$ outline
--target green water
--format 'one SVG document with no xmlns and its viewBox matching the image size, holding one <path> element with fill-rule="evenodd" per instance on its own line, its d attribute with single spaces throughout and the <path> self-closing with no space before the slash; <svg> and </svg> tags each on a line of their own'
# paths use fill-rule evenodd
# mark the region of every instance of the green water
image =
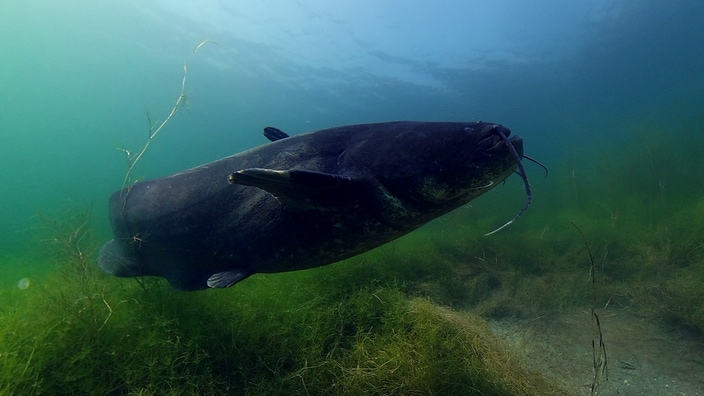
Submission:
<svg viewBox="0 0 704 396">
<path fill-rule="evenodd" d="M 544 33 L 538 23 L 497 30 L 495 46 L 524 36 L 525 53 L 506 46 L 518 59 L 484 59 L 480 66 L 450 64 L 435 58 L 460 59 L 464 42 L 422 47 L 421 36 L 393 34 L 409 22 L 401 19 L 377 36 L 380 50 L 360 31 L 342 28 L 390 10 L 356 11 L 343 9 L 337 21 L 323 5 L 299 4 L 296 12 L 282 17 L 276 10 L 209 4 L 155 4 L 76 1 L 69 5 L 35 0 L 1 7 L 0 125 L 3 191 L 0 208 L 0 394 L 564 394 L 565 390 L 525 367 L 488 329 L 484 320 L 536 316 L 570 309 L 611 306 L 698 332 L 704 331 L 704 123 L 701 112 L 704 92 L 701 5 L 687 1 L 666 7 L 652 2 L 614 2 L 611 9 L 565 11 L 551 5 L 576 23 L 558 23 L 559 35 Z M 534 205 L 515 224 L 490 237 L 482 236 L 511 218 L 526 200 L 522 183 L 516 176 L 473 202 L 403 238 L 345 262 L 308 271 L 254 276 L 231 289 L 186 293 L 173 290 L 161 279 L 113 279 L 95 268 L 96 251 L 112 235 L 107 218 L 107 197 L 121 186 L 128 165 L 122 147 L 137 153 L 149 136 L 149 125 L 163 122 L 179 96 L 185 63 L 188 67 L 185 105 L 156 137 L 132 174 L 133 179 L 160 177 L 265 143 L 261 128 L 272 124 L 292 134 L 339 125 L 402 119 L 451 121 L 480 119 L 502 123 L 525 138 L 526 153 L 545 163 L 551 171 L 546 179 L 539 167 L 526 163 L 534 190 Z M 425 24 L 408 25 L 430 36 L 446 27 L 444 11 Z M 590 256 L 575 224 L 584 235 L 594 257 L 596 295 L 589 280 Z M 194 46 L 206 38 L 215 40 L 193 53 Z M 319 37 L 330 37 L 332 44 L 322 45 Z"/>
</svg>

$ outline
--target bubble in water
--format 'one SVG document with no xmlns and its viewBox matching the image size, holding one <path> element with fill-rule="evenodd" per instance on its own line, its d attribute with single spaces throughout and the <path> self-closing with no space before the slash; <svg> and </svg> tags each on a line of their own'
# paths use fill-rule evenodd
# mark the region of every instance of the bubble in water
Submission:
<svg viewBox="0 0 704 396">
<path fill-rule="evenodd" d="M 18 283 L 18 287 L 20 290 L 24 290 L 28 288 L 30 285 L 30 280 L 27 278 L 22 278 Z"/>
</svg>

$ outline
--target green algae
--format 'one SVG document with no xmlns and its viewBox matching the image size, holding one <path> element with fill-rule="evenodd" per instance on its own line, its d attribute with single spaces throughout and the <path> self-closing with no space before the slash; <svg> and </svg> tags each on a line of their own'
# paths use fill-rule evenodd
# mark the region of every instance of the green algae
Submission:
<svg viewBox="0 0 704 396">
<path fill-rule="evenodd" d="M 528 372 L 510 352 L 492 335 L 482 317 L 439 306 L 398 282 L 400 276 L 411 278 L 409 272 L 371 271 L 383 263 L 384 251 L 363 259 L 319 270 L 256 276 L 235 288 L 198 293 L 184 293 L 173 290 L 162 280 L 133 281 L 108 277 L 89 264 L 95 258 L 85 246 L 91 238 L 76 231 L 76 221 L 69 220 L 71 226 L 52 229 L 59 234 L 51 240 L 58 245 L 54 275 L 28 289 L 3 295 L 0 325 L 0 394 L 268 394 L 495 394 L 500 395 L 559 394 L 558 389 L 536 373 Z"/>
</svg>

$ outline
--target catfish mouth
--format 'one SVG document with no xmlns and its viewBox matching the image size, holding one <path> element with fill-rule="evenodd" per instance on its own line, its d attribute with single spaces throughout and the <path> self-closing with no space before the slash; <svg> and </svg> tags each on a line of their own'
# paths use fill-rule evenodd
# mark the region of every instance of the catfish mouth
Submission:
<svg viewBox="0 0 704 396">
<path fill-rule="evenodd" d="M 506 151 L 511 149 L 508 148 L 509 144 L 505 141 L 500 138 L 500 136 L 495 135 L 484 139 L 490 139 L 493 144 L 488 150 L 485 150 L 490 154 L 495 154 L 497 155 L 506 154 Z M 521 136 L 516 135 L 509 138 L 508 141 L 513 148 L 515 149 L 519 156 L 519 158 L 523 158 L 523 140 Z"/>
<path fill-rule="evenodd" d="M 512 133 L 509 129 L 499 125 L 492 125 L 485 130 L 486 135 L 480 140 L 480 145 L 486 147 L 486 152 L 491 155 L 505 155 L 507 150 L 513 155 L 514 159 L 518 162 L 523 158 L 523 138 L 517 135 L 509 137 Z M 512 152 L 511 147 L 515 150 L 516 155 Z"/>
<path fill-rule="evenodd" d="M 515 135 L 508 139 L 508 144 L 503 140 L 499 143 L 503 146 L 507 148 L 511 151 L 509 146 L 513 147 L 517 154 L 518 159 L 516 159 L 514 155 L 514 160 L 518 160 L 523 158 L 523 140 L 521 136 Z"/>
</svg>

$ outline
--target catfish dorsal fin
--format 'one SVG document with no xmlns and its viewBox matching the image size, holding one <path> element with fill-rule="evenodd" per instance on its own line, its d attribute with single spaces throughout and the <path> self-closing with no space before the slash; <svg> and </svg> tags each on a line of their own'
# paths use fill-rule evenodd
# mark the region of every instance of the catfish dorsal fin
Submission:
<svg viewBox="0 0 704 396">
<path fill-rule="evenodd" d="M 263 132 L 264 136 L 272 142 L 286 138 L 290 137 L 289 136 L 288 134 L 281 130 L 273 127 L 265 127 Z"/>
</svg>

